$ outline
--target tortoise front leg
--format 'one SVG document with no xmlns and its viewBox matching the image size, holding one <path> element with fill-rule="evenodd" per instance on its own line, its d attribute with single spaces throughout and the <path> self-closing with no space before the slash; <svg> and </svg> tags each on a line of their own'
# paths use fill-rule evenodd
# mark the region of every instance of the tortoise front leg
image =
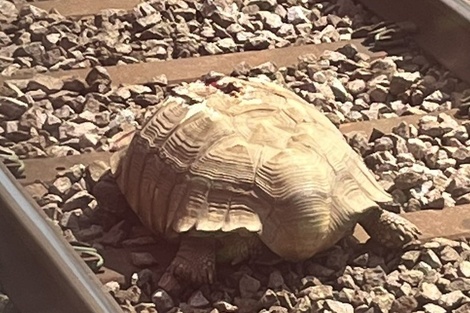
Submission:
<svg viewBox="0 0 470 313">
<path fill-rule="evenodd" d="M 372 209 L 359 220 L 359 223 L 365 230 L 373 240 L 389 248 L 399 248 L 411 241 L 418 238 L 421 233 L 417 227 L 412 223 L 399 215 L 388 211 L 383 210 L 377 207 L 377 208 Z"/>
<path fill-rule="evenodd" d="M 213 283 L 215 279 L 215 261 L 216 241 L 214 238 L 204 237 L 199 238 L 197 237 L 184 236 L 181 240 L 178 250 L 175 257 L 159 281 L 158 286 L 169 293 L 177 293 L 181 286 L 187 283 L 197 285 L 208 283 Z"/>
</svg>

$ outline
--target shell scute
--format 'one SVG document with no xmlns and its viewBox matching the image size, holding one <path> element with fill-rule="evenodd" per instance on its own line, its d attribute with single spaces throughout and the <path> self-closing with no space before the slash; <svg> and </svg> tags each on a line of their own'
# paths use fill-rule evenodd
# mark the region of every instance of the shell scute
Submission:
<svg viewBox="0 0 470 313">
<path fill-rule="evenodd" d="M 358 216 L 380 201 L 389 201 L 390 197 L 375 180 L 360 158 L 347 143 L 338 129 L 320 112 L 293 93 L 275 84 L 258 81 L 244 81 L 225 77 L 220 82 L 236 83 L 238 91 L 227 94 L 221 89 L 199 83 L 193 84 L 200 101 L 191 107 L 172 97 L 159 105 L 157 111 L 134 139 L 120 162 L 116 173 L 117 181 L 133 208 L 145 224 L 154 230 L 169 236 L 184 233 L 204 232 L 223 233 L 242 229 L 258 233 L 265 244 L 279 255 L 292 260 L 308 257 L 339 240 L 354 224 Z"/>
</svg>

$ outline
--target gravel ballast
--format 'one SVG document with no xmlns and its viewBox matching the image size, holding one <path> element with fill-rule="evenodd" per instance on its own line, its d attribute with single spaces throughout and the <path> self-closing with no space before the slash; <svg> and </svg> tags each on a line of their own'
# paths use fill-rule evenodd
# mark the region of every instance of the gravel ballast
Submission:
<svg viewBox="0 0 470 313">
<path fill-rule="evenodd" d="M 11 2 L 3 1 L 0 17 L 0 75 L 10 76 L 20 69 L 31 68 L 39 72 L 88 67 L 99 65 L 107 66 L 111 65 L 158 61 L 171 59 L 285 47 L 292 45 L 299 45 L 350 40 L 354 31 L 360 31 L 361 27 L 378 21 L 352 0 L 344 0 L 329 2 L 253 0 L 227 2 L 219 1 L 146 1 L 138 5 L 131 11 L 113 9 L 103 10 L 99 14 L 78 20 L 63 16 L 57 13 L 49 13 L 33 6 L 24 6 L 19 12 Z"/>
<path fill-rule="evenodd" d="M 9 148 L 21 158 L 54 157 L 97 151 L 114 151 L 125 132 L 138 128 L 155 110 L 155 105 L 169 95 L 181 97 L 187 104 L 197 102 L 197 96 L 192 95 L 189 84 L 168 85 L 165 76 L 156 77 L 154 81 L 143 85 L 114 86 L 105 67 L 98 66 L 90 70 L 85 79 L 72 78 L 62 79 L 41 75 L 29 80 L 8 81 L 0 92 L 0 121 L 2 146 Z M 443 111 L 461 106 L 461 96 L 469 93 L 465 85 L 434 66 L 428 64 L 419 66 L 416 62 L 421 56 L 411 54 L 400 57 L 388 57 L 371 61 L 364 55 L 359 54 L 353 45 L 348 45 L 335 51 L 325 51 L 322 56 L 303 55 L 295 66 L 279 68 L 273 63 L 267 63 L 251 68 L 242 63 L 234 69 L 232 75 L 242 78 L 255 77 L 276 82 L 290 89 L 323 112 L 337 125 L 345 123 Z M 399 124 L 391 134 L 373 133 L 371 139 L 360 133 L 345 134 L 348 141 L 364 159 L 367 166 L 375 173 L 377 178 L 394 197 L 395 202 L 383 205 L 388 209 L 395 212 L 437 209 L 470 202 L 470 182 L 467 178 L 470 159 L 468 131 L 470 126 L 465 121 L 461 126 L 448 115 L 442 114 L 436 116 L 426 116 L 416 125 Z M 379 88 L 383 94 L 381 99 L 376 99 Z M 210 72 L 207 77 L 219 75 Z"/>
<path fill-rule="evenodd" d="M 388 135 L 376 131 L 371 138 L 366 138 L 365 134 L 356 132 L 347 134 L 348 140 L 352 147 L 363 156 L 365 162 L 369 169 L 373 171 L 381 184 L 394 197 L 394 203 L 386 205 L 387 209 L 399 213 L 404 211 L 409 212 L 424 209 L 440 209 L 457 205 L 470 203 L 470 182 L 468 178 L 470 174 L 470 154 L 468 136 L 469 122 L 464 120 L 461 125 L 444 112 L 436 116 L 425 116 L 421 118 L 416 126 L 403 122 L 398 125 Z"/>
<path fill-rule="evenodd" d="M 61 156 L 93 151 L 109 151 L 123 127 L 131 128 L 140 125 L 154 110 L 156 104 L 169 95 L 179 96 L 191 103 L 190 95 L 186 95 L 187 84 L 168 85 L 165 76 L 158 76 L 151 82 L 141 85 L 113 85 L 105 67 L 97 66 L 90 70 L 85 79 L 74 78 L 60 79 L 41 74 L 32 79 L 8 81 L 0 91 L 0 140 L 3 146 L 11 148 L 21 158 Z M 269 62 L 252 68 L 242 63 L 234 69 L 232 75 L 239 77 L 256 77 L 276 82 L 290 89 L 326 114 L 331 121 L 337 125 L 344 123 L 442 111 L 461 106 L 462 94 L 470 94 L 467 86 L 437 67 L 422 61 L 422 56 L 412 52 L 403 56 L 370 60 L 351 44 L 334 51 L 325 51 L 322 56 L 306 55 L 299 57 L 299 62 L 295 66 L 278 68 L 275 64 Z"/>
<path fill-rule="evenodd" d="M 0 90 L 0 142 L 22 158 L 53 157 L 116 149 L 122 135 L 139 127 L 155 110 L 155 104 L 169 95 L 182 97 L 188 104 L 195 101 L 185 84 L 169 85 L 163 76 L 143 85 L 114 86 L 104 66 L 265 49 L 350 39 L 359 28 L 378 21 L 350 0 L 326 2 L 303 1 L 247 0 L 224 5 L 221 1 L 146 1 L 130 12 L 110 9 L 78 21 L 31 7 L 18 11 L 6 1 L 0 3 L 0 73 L 7 76 L 28 67 L 39 72 L 92 67 L 86 79 L 58 79 L 40 75 L 32 79 L 7 82 Z M 223 269 L 214 285 L 200 287 L 175 298 L 156 288 L 156 274 L 164 270 L 148 250 L 131 253 L 130 262 L 140 269 L 126 279 L 126 284 L 112 280 L 104 285 L 126 312 L 148 313 L 153 312 L 330 312 L 361 313 L 392 312 L 470 312 L 470 247 L 467 240 L 436 239 L 430 242 L 409 244 L 403 251 L 388 251 L 369 243 L 361 245 L 352 238 L 347 238 L 329 250 L 301 264 L 284 263 L 273 265 L 243 264 Z M 295 66 L 279 68 L 270 62 L 253 68 L 241 63 L 231 74 L 238 77 L 259 77 L 285 86 L 322 111 L 337 125 L 352 122 L 444 111 L 452 108 L 469 107 L 461 99 L 470 94 L 469 87 L 413 49 L 378 60 L 371 60 L 349 45 L 336 51 L 329 51 L 320 56 L 304 55 Z M 399 124 L 387 135 L 376 130 L 369 139 L 362 133 L 344 134 L 350 145 L 364 158 L 364 162 L 395 200 L 382 206 L 394 212 L 408 212 L 470 203 L 470 177 L 469 125 L 466 121 L 459 125 L 448 115 L 424 116 L 417 125 Z M 54 181 L 34 183 L 27 188 L 48 217 L 69 241 L 78 240 L 88 242 L 100 251 L 108 248 L 137 247 L 155 244 L 158 240 L 133 219 L 124 221 L 113 215 L 99 222 L 101 212 L 91 189 L 107 166 L 99 162 L 89 167 L 77 165 L 60 173 Z M 9 300 L 0 292 L 0 307 Z"/>
<path fill-rule="evenodd" d="M 150 252 L 138 252 L 131 255 L 131 263 L 139 268 L 124 284 L 114 281 L 106 283 L 106 288 L 122 306 L 125 312 L 360 312 L 466 312 L 470 307 L 470 247 L 466 240 L 454 241 L 439 238 L 427 243 L 412 243 L 399 252 L 378 247 L 370 242 L 364 245 L 359 244 L 352 238 L 347 238 L 331 249 L 301 264 L 282 263 L 275 265 L 242 264 L 224 269 L 215 285 L 189 290 L 179 298 L 172 297 L 156 286 L 156 275 L 164 269 L 153 270 L 156 261 Z M 449 116 L 442 113 L 436 116 L 423 116 L 417 126 L 398 124 L 390 134 L 373 133 L 371 139 L 361 137 L 360 133 L 346 135 L 350 143 L 364 158 L 365 162 L 396 200 L 385 208 L 397 212 L 424 209 L 437 209 L 462 201 L 470 190 L 466 180 L 467 161 L 457 149 L 467 146 L 468 135 L 467 122 L 460 126 Z M 36 183 L 27 187 L 47 215 L 70 241 L 78 240 L 88 242 L 100 251 L 109 247 L 144 246 L 162 240 L 154 237 L 137 222 L 112 216 L 105 219 L 95 219 L 103 214 L 90 190 L 106 168 L 101 162 L 89 167 L 77 165 L 59 174 L 53 182 Z M 173 94 L 184 94 L 188 101 L 194 101 L 190 88 L 178 86 L 170 89 Z M 99 68 L 90 77 L 103 81 L 107 75 Z"/>
<path fill-rule="evenodd" d="M 281 263 L 274 265 L 241 264 L 233 267 L 223 267 L 215 284 L 211 286 L 206 285 L 186 291 L 181 297 L 173 298 L 164 291 L 156 288 L 157 276 L 165 268 L 148 266 L 155 265 L 151 253 L 141 252 L 132 254 L 131 261 L 141 269 L 125 279 L 125 284 L 112 281 L 105 284 L 105 289 L 113 295 L 126 312 L 318 312 L 466 312 L 470 307 L 470 247 L 466 240 L 454 241 L 440 238 L 424 243 L 415 242 L 408 245 L 401 251 L 392 251 L 377 246 L 371 242 L 360 244 L 349 236 L 330 249 L 301 264 Z M 104 249 L 151 244 L 160 241 L 144 230 L 138 222 L 116 220 L 105 225 L 93 221 L 101 212 L 93 196 L 88 192 L 103 169 L 96 165 L 91 168 L 77 165 L 59 174 L 52 184 L 33 184 L 28 188 L 48 216 L 64 234 L 69 241 L 80 240 L 87 241 L 100 251 Z"/>
</svg>

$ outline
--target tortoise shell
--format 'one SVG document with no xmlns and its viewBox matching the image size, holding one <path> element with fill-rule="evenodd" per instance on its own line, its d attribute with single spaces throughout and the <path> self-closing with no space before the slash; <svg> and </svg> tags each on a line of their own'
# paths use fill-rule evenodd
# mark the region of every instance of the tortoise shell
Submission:
<svg viewBox="0 0 470 313">
<path fill-rule="evenodd" d="M 274 252 L 285 259 L 294 261 L 307 258 L 335 243 L 354 227 L 359 217 L 368 210 L 377 206 L 376 202 L 386 202 L 391 200 L 390 196 L 382 189 L 357 153 L 348 145 L 340 131 L 321 112 L 292 92 L 276 84 L 253 79 L 247 80 L 225 77 L 208 86 L 202 82 L 189 83 L 185 88 L 194 103 L 190 105 L 181 97 L 170 96 L 158 105 L 156 112 L 133 138 L 130 144 L 113 163 L 113 175 L 131 207 L 148 228 L 170 238 L 179 235 L 223 234 L 242 230 L 258 234 L 261 240 Z"/>
</svg>

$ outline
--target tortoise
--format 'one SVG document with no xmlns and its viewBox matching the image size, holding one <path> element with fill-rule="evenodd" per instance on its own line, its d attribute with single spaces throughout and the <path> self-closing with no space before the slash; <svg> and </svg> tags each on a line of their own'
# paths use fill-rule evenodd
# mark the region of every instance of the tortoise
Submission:
<svg viewBox="0 0 470 313">
<path fill-rule="evenodd" d="M 246 259 L 265 248 L 284 260 L 293 262 L 305 260 L 330 247 L 351 232 L 358 222 L 374 240 L 386 247 L 397 248 L 417 238 L 420 232 L 415 225 L 398 215 L 380 208 L 378 204 L 392 200 L 365 165 L 360 157 L 348 144 L 339 130 L 325 115 L 291 91 L 277 84 L 257 79 L 239 79 L 231 77 L 223 77 L 209 82 L 198 81 L 187 85 L 188 95 L 193 104 L 189 105 L 180 97 L 170 96 L 156 106 L 156 111 L 133 137 L 128 147 L 112 155 L 110 179 L 102 183 L 115 184 L 131 208 L 146 227 L 168 239 L 179 239 L 179 250 L 160 281 L 160 286 L 171 288 L 176 282 L 209 283 L 214 282 L 216 261 L 238 261 Z M 99 192 L 95 193 L 100 204 Z"/>
</svg>

